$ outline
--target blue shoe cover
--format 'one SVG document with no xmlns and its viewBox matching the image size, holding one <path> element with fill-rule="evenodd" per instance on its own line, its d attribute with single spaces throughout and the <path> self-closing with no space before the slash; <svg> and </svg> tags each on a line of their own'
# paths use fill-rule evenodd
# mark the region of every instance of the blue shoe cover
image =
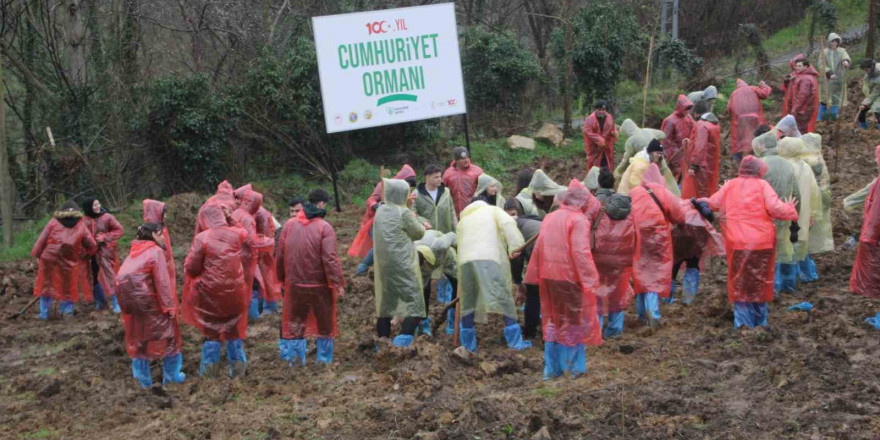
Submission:
<svg viewBox="0 0 880 440">
<path fill-rule="evenodd" d="M 368 266 L 367 265 L 363 263 L 359 263 L 357 267 L 356 274 L 356 276 L 361 276 L 366 275 L 368 270 Z"/>
<path fill-rule="evenodd" d="M 504 329 L 504 335 L 509 348 L 516 350 L 520 350 L 528 348 L 532 346 L 532 342 L 523 340 L 521 327 L 517 322 L 506 326 Z"/>
<path fill-rule="evenodd" d="M 775 290 L 781 292 L 793 293 L 796 292 L 796 286 L 798 275 L 798 264 L 777 264 L 776 269 Z"/>
<path fill-rule="evenodd" d="M 734 328 L 739 328 L 743 326 L 751 328 L 762 326 L 766 327 L 768 324 L 768 308 L 766 303 L 756 303 L 734 302 Z"/>
<path fill-rule="evenodd" d="M 307 343 L 305 339 L 279 339 L 280 358 L 292 364 L 298 362 L 302 365 L 306 364 Z"/>
<path fill-rule="evenodd" d="M 666 304 L 673 304 L 675 301 L 676 284 L 677 284 L 675 279 L 671 280 L 670 294 L 669 298 L 662 298 L 661 301 Z"/>
<path fill-rule="evenodd" d="M 462 346 L 464 346 L 467 351 L 472 352 L 476 352 L 477 348 L 476 332 L 474 327 L 466 328 L 462 327 L 459 334 L 460 338 L 460 342 Z"/>
<path fill-rule="evenodd" d="M 878 330 L 880 330 L 880 312 L 878 312 L 874 317 L 869 317 L 864 321 L 871 325 Z"/>
<path fill-rule="evenodd" d="M 110 298 L 111 305 L 111 309 L 114 314 L 119 314 L 121 313 L 121 309 L 118 303 L 116 296 L 115 295 Z M 71 307 L 71 313 L 72 311 L 72 305 Z"/>
<path fill-rule="evenodd" d="M 222 349 L 222 345 L 220 341 L 205 341 L 203 345 L 201 356 L 199 372 L 200 375 L 204 375 L 206 368 L 211 365 L 219 363 Z"/>
<path fill-rule="evenodd" d="M 249 305 L 248 314 L 248 318 L 251 320 L 257 320 L 260 316 L 259 308 L 261 300 L 259 294 L 258 290 L 252 290 L 252 297 Z"/>
<path fill-rule="evenodd" d="M 683 280 L 683 302 L 690 305 L 698 293 L 701 274 L 699 269 L 695 268 L 687 268 Z"/>
<path fill-rule="evenodd" d="M 74 312 L 74 303 L 71 301 L 61 301 L 60 304 L 59 310 L 62 315 L 72 315 Z"/>
<path fill-rule="evenodd" d="M 858 122 L 858 128 L 863 129 L 867 129 L 868 127 L 867 122 Z"/>
<path fill-rule="evenodd" d="M 833 105 L 830 109 L 830 113 L 836 118 L 840 117 L 839 116 L 839 106 Z"/>
<path fill-rule="evenodd" d="M 264 301 L 263 304 L 263 308 L 262 315 L 270 314 L 279 312 L 278 311 L 278 302 L 276 301 Z"/>
<path fill-rule="evenodd" d="M 40 302 L 40 307 L 39 318 L 43 320 L 48 320 L 49 316 L 50 308 L 52 301 L 52 297 L 40 297 L 39 304 Z"/>
<path fill-rule="evenodd" d="M 639 320 L 648 320 L 648 312 L 654 320 L 660 320 L 659 301 L 659 297 L 657 293 L 653 292 L 645 292 L 647 293 L 638 294 L 636 297 L 637 314 Z"/>
<path fill-rule="evenodd" d="M 437 299 L 439 303 L 447 303 L 451 301 L 452 297 L 452 285 L 448 281 L 448 280 L 445 276 L 438 279 L 437 292 Z"/>
<path fill-rule="evenodd" d="M 247 360 L 242 339 L 238 339 L 236 340 L 230 340 L 226 342 L 226 352 L 229 363 L 229 376 L 232 378 L 236 377 L 236 372 L 237 364 L 246 364 Z"/>
<path fill-rule="evenodd" d="M 808 283 L 818 281 L 818 274 L 816 268 L 815 262 L 807 255 L 806 259 L 798 263 L 799 272 L 799 276 L 802 282 Z"/>
<path fill-rule="evenodd" d="M 332 363 L 333 359 L 334 342 L 333 338 L 317 338 L 317 363 L 329 364 Z"/>
<path fill-rule="evenodd" d="M 454 335 L 455 319 L 455 311 L 453 307 L 447 312 L 446 327 L 445 331 L 447 335 Z"/>
<path fill-rule="evenodd" d="M 807 302 L 802 302 L 797 304 L 796 304 L 787 308 L 787 311 L 808 311 L 810 310 L 814 307 L 811 303 Z"/>
<path fill-rule="evenodd" d="M 139 383 L 144 388 L 150 388 L 152 385 L 152 379 L 150 369 L 150 361 L 147 359 L 132 359 L 132 375 Z"/>
<path fill-rule="evenodd" d="M 610 338 L 619 335 L 623 333 L 625 312 L 621 311 L 622 312 L 612 312 L 608 314 L 607 320 L 607 324 L 604 329 L 603 336 L 605 338 Z"/>
<path fill-rule="evenodd" d="M 548 380 L 562 375 L 567 372 L 576 377 L 586 372 L 585 347 L 583 343 L 572 347 L 565 346 L 554 342 L 545 342 L 545 346 L 544 361 L 545 365 L 543 375 L 543 380 Z"/>
<path fill-rule="evenodd" d="M 398 347 L 407 347 L 411 345 L 414 339 L 413 335 L 400 334 L 395 337 L 392 341 L 393 346 Z"/>
<path fill-rule="evenodd" d="M 826 114 L 827 110 L 827 108 L 825 104 L 820 104 L 818 111 L 817 120 L 818 121 L 822 121 Z"/>
<path fill-rule="evenodd" d="M 420 323 L 418 328 L 421 333 L 428 336 L 432 336 L 432 332 L 431 327 L 430 318 L 425 318 Z"/>
<path fill-rule="evenodd" d="M 107 307 L 107 301 L 102 285 L 99 283 L 93 287 L 93 296 L 95 303 L 95 310 L 101 310 Z"/>
<path fill-rule="evenodd" d="M 182 366 L 182 353 L 164 357 L 163 368 L 163 378 L 162 382 L 163 386 L 172 383 L 182 383 L 185 379 L 185 374 L 181 372 Z"/>
</svg>

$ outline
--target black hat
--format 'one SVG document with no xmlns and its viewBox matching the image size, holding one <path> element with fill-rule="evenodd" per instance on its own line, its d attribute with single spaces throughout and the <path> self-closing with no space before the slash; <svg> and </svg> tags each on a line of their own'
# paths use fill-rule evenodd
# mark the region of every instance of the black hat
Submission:
<svg viewBox="0 0 880 440">
<path fill-rule="evenodd" d="M 661 143 L 656 139 L 652 139 L 649 144 L 647 148 L 647 152 L 649 153 L 656 152 L 662 152 L 663 150 Z"/>
<path fill-rule="evenodd" d="M 459 159 L 468 158 L 469 154 L 468 150 L 464 147 L 459 146 L 454 148 L 453 153 L 454 159 Z"/>
<path fill-rule="evenodd" d="M 606 109 L 607 107 L 607 101 L 603 99 L 600 99 L 596 100 L 594 105 L 594 109 Z"/>
</svg>

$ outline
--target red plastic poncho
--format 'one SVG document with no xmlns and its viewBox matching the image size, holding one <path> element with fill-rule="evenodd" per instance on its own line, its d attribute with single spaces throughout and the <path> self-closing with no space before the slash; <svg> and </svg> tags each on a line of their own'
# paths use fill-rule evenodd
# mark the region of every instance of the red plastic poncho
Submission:
<svg viewBox="0 0 880 440">
<path fill-rule="evenodd" d="M 731 302 L 769 302 L 773 299 L 776 234 L 773 220 L 797 220 L 798 214 L 794 206 L 781 201 L 769 183 L 762 179 L 768 168 L 764 162 L 753 156 L 746 156 L 740 166 L 739 177 L 729 181 L 714 195 L 708 199 L 710 207 L 713 211 L 720 211 L 720 224 L 724 235 L 728 266 L 728 297 Z"/>
<path fill-rule="evenodd" d="M 208 199 L 200 208 L 196 219 L 203 218 L 202 210 L 205 206 L 215 204 L 224 204 L 230 207 L 230 211 L 234 209 L 235 205 L 234 191 L 232 185 L 227 181 L 225 180 L 218 185 L 217 192 Z M 196 222 L 194 236 L 207 229 L 197 220 Z"/>
<path fill-rule="evenodd" d="M 383 189 L 381 180 L 376 185 L 373 192 L 366 200 L 366 210 L 362 218 L 361 225 L 359 230 L 352 244 L 349 248 L 347 252 L 350 257 L 364 258 L 373 246 L 373 242 L 370 235 L 376 211 L 374 207 L 381 202 Z M 410 165 L 404 165 L 393 178 L 403 180 L 417 175 Z M 476 186 L 476 175 L 474 178 L 474 189 Z"/>
<path fill-rule="evenodd" d="M 248 232 L 248 239 L 244 245 L 241 256 L 242 262 L 245 272 L 245 281 L 249 292 L 253 287 L 253 283 L 256 271 L 257 261 L 261 252 L 271 252 L 274 245 L 274 235 L 270 237 L 265 237 L 258 234 L 256 228 L 256 221 L 254 217 L 262 205 L 262 194 L 252 190 L 246 190 L 242 197 L 240 206 L 231 214 L 231 219 Z"/>
<path fill-rule="evenodd" d="M 275 257 L 272 252 L 261 252 L 258 257 L 258 263 L 255 278 L 259 286 L 259 290 L 261 297 L 267 301 L 276 302 L 282 298 L 281 291 L 281 282 L 277 279 Z M 261 206 L 257 212 L 255 217 L 256 225 L 256 233 L 265 237 L 275 237 L 276 229 L 275 221 L 271 213 Z"/>
<path fill-rule="evenodd" d="M 716 230 L 709 221 L 704 218 L 694 207 L 689 199 L 680 200 L 681 209 L 685 212 L 686 222 L 675 226 L 672 231 L 673 241 L 673 250 L 674 262 L 679 262 L 693 258 L 699 258 L 701 268 L 709 257 L 725 255 L 724 238 Z"/>
<path fill-rule="evenodd" d="M 301 211 L 296 218 L 288 220 L 282 230 L 279 240 L 276 266 L 279 279 L 283 281 L 286 294 L 282 316 L 281 335 L 282 339 L 301 339 L 307 337 L 333 338 L 338 335 L 337 318 L 337 291 L 345 286 L 345 282 L 340 261 L 338 256 L 336 236 L 332 226 L 321 217 L 308 218 L 305 211 Z"/>
<path fill-rule="evenodd" d="M 795 75 L 791 83 L 791 106 L 790 113 L 794 116 L 797 121 L 798 128 L 802 134 L 813 132 L 815 128 L 816 119 L 818 114 L 819 100 L 818 73 L 813 66 L 808 66 L 800 73 Z"/>
<path fill-rule="evenodd" d="M 94 253 L 97 249 L 97 245 L 88 229 L 81 219 L 81 214 L 77 211 L 58 211 L 44 228 L 31 251 L 31 256 L 38 258 L 38 273 L 33 292 L 34 296 L 49 297 L 55 300 L 77 302 L 79 298 L 79 293 L 77 288 L 82 271 L 79 269 L 82 265 L 81 255 Z"/>
<path fill-rule="evenodd" d="M 859 240 L 859 245 L 850 280 L 850 290 L 855 293 L 870 298 L 880 298 L 880 179 L 876 179 L 871 186 L 864 203 L 864 218 Z M 879 167 L 880 165 L 880 144 L 875 149 L 875 155 Z"/>
<path fill-rule="evenodd" d="M 793 92 L 793 81 L 795 74 L 795 61 L 805 57 L 804 53 L 799 53 L 789 60 L 788 64 L 790 68 L 790 73 L 783 81 L 781 88 L 784 93 L 782 115 L 787 115 L 791 113 L 791 104 Z"/>
<path fill-rule="evenodd" d="M 151 222 L 161 224 L 163 228 L 164 246 L 164 251 L 166 263 L 175 297 L 177 296 L 177 284 L 176 269 L 173 254 L 173 249 L 171 243 L 171 238 L 164 220 L 164 216 L 166 209 L 165 203 L 159 201 L 148 199 L 143 200 L 143 219 L 145 223 Z"/>
<path fill-rule="evenodd" d="M 571 347 L 579 344 L 598 345 L 602 343 L 601 329 L 595 295 L 599 276 L 590 249 L 590 220 L 584 212 L 589 209 L 592 195 L 578 180 L 572 180 L 563 198 L 561 207 L 544 218 L 528 267 L 525 283 L 539 286 L 541 304 L 543 337 L 545 342 L 554 342 Z"/>
<path fill-rule="evenodd" d="M 181 337 L 177 317 L 178 308 L 177 297 L 173 281 L 169 277 L 165 251 L 153 241 L 145 240 L 136 240 L 132 242 L 130 256 L 124 261 L 116 278 L 119 305 L 122 310 L 126 349 L 129 356 L 133 358 L 159 359 L 179 353 L 181 349 Z"/>
<path fill-rule="evenodd" d="M 607 204 L 601 218 L 596 219 L 593 224 L 595 240 L 592 244 L 593 256 L 599 276 L 599 283 L 596 290 L 599 312 L 603 315 L 626 310 L 634 295 L 631 283 L 633 276 L 633 265 L 638 252 L 638 238 L 635 220 L 631 213 L 624 218 L 616 220 L 609 215 Z M 608 203 L 615 203 L 612 199 Z"/>
<path fill-rule="evenodd" d="M 240 207 L 243 201 L 246 196 L 248 191 L 253 191 L 253 187 L 251 183 L 248 183 L 236 189 L 235 189 L 233 193 L 235 202 L 235 208 Z"/>
<path fill-rule="evenodd" d="M 670 292 L 673 257 L 671 223 L 680 224 L 686 221 L 685 213 L 681 208 L 680 199 L 666 189 L 663 178 L 656 164 L 652 164 L 645 173 L 641 184 L 630 191 L 633 208 L 632 214 L 635 220 L 639 237 L 639 253 L 634 264 L 634 288 L 636 293 L 656 292 L 661 297 L 669 297 Z M 653 193 L 657 200 L 652 197 L 649 190 Z"/>
<path fill-rule="evenodd" d="M 245 285 L 245 278 L 241 255 L 245 244 L 248 239 L 248 232 L 241 227 L 229 226 L 221 207 L 217 205 L 206 205 L 200 214 L 203 218 L 198 220 L 208 228 L 195 237 L 184 263 L 186 273 L 184 287 L 182 313 L 184 322 L 198 328 L 208 340 L 229 340 L 242 339 L 246 336 L 248 307 L 250 300 L 250 286 Z"/>
<path fill-rule="evenodd" d="M 666 136 L 661 142 L 664 149 L 664 155 L 669 167 L 676 179 L 680 179 L 682 156 L 682 144 L 684 140 L 690 138 L 695 122 L 690 114 L 690 110 L 694 104 L 684 95 L 679 95 L 674 112 L 663 120 L 661 124 L 661 130 Z"/>
<path fill-rule="evenodd" d="M 105 212 L 95 218 L 84 216 L 82 221 L 94 238 L 98 246 L 98 251 L 94 254 L 98 267 L 98 279 L 106 296 L 111 297 L 115 295 L 115 276 L 119 266 L 117 255 L 117 242 L 124 232 L 122 226 L 112 214 Z M 93 296 L 92 287 L 93 276 L 91 263 L 86 258 L 81 265 L 80 285 L 86 300 L 92 300 Z"/>
<path fill-rule="evenodd" d="M 770 94 L 772 90 L 768 85 L 751 86 L 740 78 L 736 80 L 736 88 L 729 98 L 728 109 L 731 121 L 731 152 L 747 154 L 752 152 L 751 142 L 754 137 L 755 130 L 761 125 L 766 123 L 762 105 L 760 101 L 766 99 Z"/>
<path fill-rule="evenodd" d="M 693 131 L 684 154 L 682 166 L 682 177 L 681 198 L 686 199 L 694 197 L 700 198 L 710 196 L 717 190 L 720 170 L 720 145 L 721 131 L 716 118 L 714 123 L 707 120 L 700 119 L 697 123 Z M 694 176 L 690 175 L 689 169 L 694 169 Z"/>
<path fill-rule="evenodd" d="M 462 210 L 469 204 L 475 193 L 477 185 L 478 177 L 483 173 L 483 169 L 471 162 L 467 168 L 463 169 L 459 169 L 453 160 L 443 174 L 442 181 L 450 191 L 453 201 L 456 217 L 459 217 Z"/>
<path fill-rule="evenodd" d="M 615 128 L 613 115 L 606 113 L 603 127 L 599 125 L 599 121 L 595 111 L 585 118 L 583 126 L 584 147 L 587 159 L 586 166 L 586 170 L 590 170 L 593 166 L 601 168 L 603 159 L 605 160 L 607 168 L 612 169 L 614 166 L 614 147 L 619 134 Z"/>
</svg>

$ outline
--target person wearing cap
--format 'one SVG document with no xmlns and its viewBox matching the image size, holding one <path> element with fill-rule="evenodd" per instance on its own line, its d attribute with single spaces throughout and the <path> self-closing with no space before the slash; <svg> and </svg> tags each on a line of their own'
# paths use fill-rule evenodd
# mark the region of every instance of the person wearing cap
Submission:
<svg viewBox="0 0 880 440">
<path fill-rule="evenodd" d="M 690 112 L 694 105 L 685 95 L 679 95 L 677 101 L 674 112 L 661 121 L 661 129 L 666 136 L 661 143 L 663 147 L 666 159 L 673 174 L 677 180 L 681 178 L 681 167 L 682 151 L 684 140 L 690 138 L 695 122 Z"/>
<path fill-rule="evenodd" d="M 865 73 L 862 84 L 862 90 L 865 97 L 861 103 L 858 116 L 858 127 L 864 129 L 868 129 L 867 117 L 868 113 L 872 113 L 877 123 L 877 128 L 880 129 L 880 68 L 874 59 L 864 59 L 859 65 Z"/>
<path fill-rule="evenodd" d="M 828 86 L 830 97 L 830 102 L 820 102 L 818 120 L 820 121 L 828 114 L 832 119 L 837 119 L 839 112 L 839 107 L 845 104 L 844 98 L 846 95 L 846 69 L 851 68 L 851 60 L 846 50 L 840 46 L 842 39 L 838 34 L 832 32 L 828 35 L 827 40 L 828 45 L 824 50 L 824 73 L 828 81 Z"/>
<path fill-rule="evenodd" d="M 479 176 L 483 173 L 483 169 L 472 163 L 468 150 L 464 147 L 455 147 L 453 150 L 453 160 L 450 165 L 444 172 L 442 178 L 442 182 L 449 190 L 452 197 L 456 216 L 459 216 L 461 212 L 471 201 L 475 194 Z"/>
<path fill-rule="evenodd" d="M 677 197 L 680 197 L 680 189 L 676 180 L 668 166 L 664 154 L 664 150 L 659 140 L 651 139 L 643 150 L 639 151 L 630 161 L 629 167 L 624 172 L 618 185 L 617 192 L 623 195 L 629 195 L 631 189 L 641 184 L 643 174 L 652 163 L 656 164 L 659 167 L 667 190 Z"/>
<path fill-rule="evenodd" d="M 596 101 L 593 112 L 585 118 L 583 126 L 584 147 L 587 159 L 586 168 L 588 170 L 594 166 L 610 168 L 614 166 L 614 146 L 620 133 L 615 129 L 614 118 L 606 111 L 607 104 L 605 100 L 601 99 Z"/>
<path fill-rule="evenodd" d="M 623 156 L 620 162 L 614 170 L 614 176 L 615 180 L 620 180 L 630 163 L 630 159 L 638 153 L 644 150 L 652 139 L 663 140 L 666 134 L 663 131 L 651 128 L 640 128 L 630 119 L 625 119 L 620 127 L 620 133 L 626 137 Z"/>
</svg>

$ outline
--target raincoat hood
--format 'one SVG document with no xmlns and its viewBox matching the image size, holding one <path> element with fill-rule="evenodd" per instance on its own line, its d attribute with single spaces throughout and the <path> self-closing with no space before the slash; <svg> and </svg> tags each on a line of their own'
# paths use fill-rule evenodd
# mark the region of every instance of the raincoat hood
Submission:
<svg viewBox="0 0 880 440">
<path fill-rule="evenodd" d="M 806 155 L 814 155 L 821 154 L 821 149 L 822 137 L 817 133 L 808 133 L 803 135 L 800 139 L 802 140 L 804 145 L 804 149 L 803 153 Z"/>
<path fill-rule="evenodd" d="M 585 186 L 590 190 L 595 190 L 599 189 L 598 176 L 599 178 L 600 170 L 598 167 L 594 166 L 589 171 L 584 182 Z"/>
<path fill-rule="evenodd" d="M 158 246 L 154 241 L 150 240 L 134 240 L 131 242 L 130 257 L 136 257 L 146 251 L 154 247 Z"/>
<path fill-rule="evenodd" d="M 558 193 L 565 190 L 566 188 L 558 184 L 548 177 L 543 170 L 539 169 L 534 172 L 534 173 L 528 187 L 531 192 L 537 196 L 541 197 L 544 196 L 554 196 Z"/>
<path fill-rule="evenodd" d="M 199 223 L 207 229 L 228 225 L 225 215 L 220 205 L 206 205 L 199 213 L 200 218 L 198 219 Z"/>
<path fill-rule="evenodd" d="M 799 138 L 786 137 L 779 141 L 779 155 L 786 158 L 798 158 L 805 152 L 805 143 Z"/>
<path fill-rule="evenodd" d="M 409 178 L 415 178 L 416 174 L 411 166 L 405 164 L 397 173 L 393 179 L 405 180 Z"/>
<path fill-rule="evenodd" d="M 829 34 L 827 38 L 827 43 L 831 43 L 832 41 L 837 40 L 839 44 L 840 43 L 842 42 L 842 38 L 836 33 L 832 33 L 834 32 L 830 33 Z"/>
<path fill-rule="evenodd" d="M 796 120 L 792 114 L 787 115 L 778 122 L 775 127 L 777 132 L 787 137 L 798 138 L 802 135 L 798 128 Z"/>
<path fill-rule="evenodd" d="M 618 194 L 612 194 L 605 205 L 605 213 L 613 220 L 622 220 L 628 217 L 632 209 L 632 202 L 630 197 Z"/>
<path fill-rule="evenodd" d="M 241 201 L 246 195 L 247 191 L 252 191 L 253 189 L 252 185 L 253 184 L 249 183 L 247 184 L 234 190 L 234 196 L 237 200 Z"/>
<path fill-rule="evenodd" d="M 163 220 L 166 207 L 165 203 L 150 199 L 145 199 L 143 202 L 143 218 L 144 222 L 150 222 L 164 224 Z"/>
<path fill-rule="evenodd" d="M 744 157 L 739 168 L 739 177 L 752 177 L 763 178 L 768 171 L 768 166 L 761 160 L 751 155 Z"/>
<path fill-rule="evenodd" d="M 501 196 L 502 189 L 502 185 L 498 180 L 487 174 L 483 173 L 478 178 L 477 188 L 475 194 L 476 195 L 480 195 L 490 187 L 491 185 L 495 184 L 497 188 L 497 194 Z"/>
<path fill-rule="evenodd" d="M 262 205 L 262 201 L 263 197 L 261 193 L 252 190 L 248 190 L 248 191 L 244 193 L 241 203 L 240 208 L 244 210 L 253 216 L 255 215 Z"/>
<path fill-rule="evenodd" d="M 385 203 L 401 207 L 405 207 L 410 191 L 409 185 L 405 180 L 395 179 L 383 179 L 384 185 L 384 199 Z"/>
<path fill-rule="evenodd" d="M 749 84 L 745 81 L 741 79 L 738 78 L 736 81 L 736 88 L 749 87 Z"/>
<path fill-rule="evenodd" d="M 665 187 L 665 182 L 661 172 L 659 168 L 656 164 L 650 164 L 645 171 L 642 178 L 642 182 L 646 184 L 656 184 Z"/>
<path fill-rule="evenodd" d="M 680 94 L 678 97 L 677 102 L 675 108 L 675 113 L 682 117 L 686 115 L 689 110 L 694 106 L 693 102 L 688 99 L 686 95 Z"/>
<path fill-rule="evenodd" d="M 456 233 L 452 232 L 444 234 L 436 230 L 428 230 L 422 238 L 414 243 L 417 250 L 432 266 L 436 264 L 436 257 L 447 251 L 450 247 L 455 245 L 456 239 Z"/>
<path fill-rule="evenodd" d="M 569 184 L 568 189 L 562 198 L 561 203 L 564 206 L 572 206 L 577 208 L 582 211 L 585 211 L 589 206 L 588 202 L 592 196 L 588 189 L 579 181 L 576 179 L 572 179 Z"/>
<path fill-rule="evenodd" d="M 790 59 L 789 63 L 788 63 L 792 71 L 795 69 L 796 60 L 801 59 L 806 57 L 803 53 L 799 53 L 794 56 L 794 57 Z"/>
<path fill-rule="evenodd" d="M 752 141 L 752 146 L 753 150 L 758 157 L 762 157 L 770 150 L 775 150 L 778 142 L 778 136 L 776 130 L 772 130 L 768 132 L 756 137 Z"/>
<path fill-rule="evenodd" d="M 225 180 L 218 184 L 216 195 L 217 194 L 223 194 L 231 196 L 235 195 L 234 194 L 234 189 L 230 183 L 226 180 Z"/>
<path fill-rule="evenodd" d="M 627 137 L 631 137 L 639 128 L 632 120 L 628 118 L 628 119 L 624 120 L 620 126 L 619 131 L 622 134 Z"/>
<path fill-rule="evenodd" d="M 704 90 L 702 95 L 702 99 L 706 100 L 713 99 L 717 99 L 718 94 L 717 89 L 715 86 L 711 85 Z"/>
<path fill-rule="evenodd" d="M 701 119 L 714 124 L 718 124 L 719 121 L 717 117 L 714 113 L 708 112 L 709 113 L 705 113 L 699 118 Z"/>
<path fill-rule="evenodd" d="M 65 227 L 70 228 L 74 227 L 81 219 L 83 215 L 76 203 L 71 200 L 64 203 L 61 208 L 53 213 L 53 217 Z"/>
</svg>

